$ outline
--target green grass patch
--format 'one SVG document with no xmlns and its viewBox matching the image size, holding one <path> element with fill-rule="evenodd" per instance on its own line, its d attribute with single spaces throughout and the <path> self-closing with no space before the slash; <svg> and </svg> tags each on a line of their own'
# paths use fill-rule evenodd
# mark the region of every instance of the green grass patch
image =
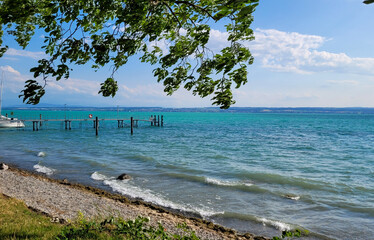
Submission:
<svg viewBox="0 0 374 240">
<path fill-rule="evenodd" d="M 60 224 L 52 223 L 49 218 L 33 211 L 27 208 L 27 206 L 21 201 L 14 199 L 9 198 L 4 196 L 5 195 L 0 194 L 0 239 L 8 240 L 12 239 L 54 239 L 57 234 L 63 229 L 64 225 Z"/>
<path fill-rule="evenodd" d="M 121 218 L 115 218 L 113 217 L 102 220 L 88 220 L 80 213 L 76 221 L 66 224 L 52 223 L 48 217 L 31 210 L 21 201 L 6 197 L 0 193 L 0 239 L 8 240 L 23 239 L 52 239 L 61 240 L 74 239 L 78 240 L 89 239 L 109 239 L 118 240 L 122 239 L 131 240 L 154 240 L 158 239 L 173 240 L 197 240 L 199 239 L 192 230 L 189 229 L 186 224 L 177 226 L 182 235 L 173 234 L 167 231 L 161 224 L 157 227 L 153 227 L 148 224 L 149 219 L 140 217 L 134 220 L 125 220 Z"/>
</svg>

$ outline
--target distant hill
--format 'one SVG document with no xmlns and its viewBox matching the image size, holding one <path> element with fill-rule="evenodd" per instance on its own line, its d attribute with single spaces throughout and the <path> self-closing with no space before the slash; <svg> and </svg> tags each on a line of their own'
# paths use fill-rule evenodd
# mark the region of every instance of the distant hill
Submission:
<svg viewBox="0 0 374 240">
<path fill-rule="evenodd" d="M 359 107 L 351 108 L 334 108 L 312 107 L 282 108 L 251 107 L 231 107 L 230 109 L 224 110 L 215 107 L 201 108 L 173 108 L 151 107 L 119 107 L 118 110 L 122 111 L 133 112 L 221 112 L 244 113 L 315 113 L 338 114 L 374 114 L 374 108 L 363 108 Z M 23 109 L 38 110 L 65 110 L 65 106 L 64 105 L 46 104 L 41 104 L 34 106 L 29 106 L 25 107 L 24 105 L 20 106 L 4 107 L 4 110 L 8 109 L 17 110 Z M 75 106 L 67 106 L 66 108 L 70 111 L 117 111 L 117 108 L 118 107 L 97 107 Z"/>
</svg>

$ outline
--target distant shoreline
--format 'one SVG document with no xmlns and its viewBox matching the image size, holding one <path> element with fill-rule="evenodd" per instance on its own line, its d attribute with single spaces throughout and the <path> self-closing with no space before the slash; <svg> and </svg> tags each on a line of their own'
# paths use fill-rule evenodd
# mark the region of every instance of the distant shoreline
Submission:
<svg viewBox="0 0 374 240">
<path fill-rule="evenodd" d="M 77 216 L 78 212 L 80 211 L 90 218 L 95 216 L 106 217 L 102 215 L 119 215 L 125 218 L 134 218 L 140 215 L 151 218 L 151 224 L 156 224 L 160 221 L 168 229 L 172 232 L 176 230 L 176 224 L 185 222 L 203 239 L 249 239 L 264 240 L 268 238 L 253 235 L 249 233 L 243 234 L 239 234 L 234 230 L 197 218 L 185 216 L 168 210 L 159 206 L 139 200 L 131 200 L 121 195 L 108 192 L 104 190 L 75 183 L 70 183 L 66 180 L 58 180 L 30 171 L 21 169 L 16 166 L 11 166 L 7 171 L 0 170 L 0 193 L 10 197 L 24 201 L 28 207 L 43 213 L 51 217 L 58 218 L 64 222 Z"/>
<path fill-rule="evenodd" d="M 255 107 L 232 107 L 228 109 L 224 110 L 217 107 L 193 108 L 175 108 L 153 107 L 101 107 L 79 106 L 65 106 L 55 105 L 48 106 L 38 105 L 36 106 L 15 106 L 3 107 L 3 110 L 42 110 L 49 111 L 47 110 L 64 111 L 111 111 L 132 112 L 185 112 L 228 113 L 303 113 L 326 114 L 374 114 L 374 108 L 360 107 L 346 107 L 342 108 L 326 107 Z"/>
</svg>

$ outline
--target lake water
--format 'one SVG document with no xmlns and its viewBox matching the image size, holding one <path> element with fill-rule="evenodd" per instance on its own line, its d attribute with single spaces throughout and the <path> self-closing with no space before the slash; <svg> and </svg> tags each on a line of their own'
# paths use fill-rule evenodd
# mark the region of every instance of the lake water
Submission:
<svg viewBox="0 0 374 240">
<path fill-rule="evenodd" d="M 31 119 L 38 118 L 41 113 L 43 118 L 87 118 L 90 113 L 101 118 L 131 117 L 149 119 L 150 115 L 164 115 L 165 121 L 164 127 L 151 127 L 149 123 L 140 123 L 131 137 L 128 124 L 123 128 L 117 128 L 117 121 L 100 122 L 99 136 L 96 137 L 92 122 L 72 122 L 72 130 L 65 130 L 62 122 L 46 122 L 39 131 L 32 132 L 32 123 L 28 122 L 25 129 L 19 130 L 0 129 L 0 161 L 15 164 L 22 168 L 43 172 L 54 178 L 63 178 L 117 192 L 133 198 L 137 198 L 173 209 L 189 212 L 228 227 L 270 237 L 277 235 L 284 229 L 304 228 L 311 232 L 311 238 L 358 239 L 374 239 L 374 114 L 304 114 L 266 113 L 260 114 L 246 113 L 152 112 L 81 111 L 51 111 L 7 110 L 2 114 L 14 112 L 14 116 Z M 114 178 L 123 173 L 131 175 L 133 180 L 119 181 Z"/>
</svg>

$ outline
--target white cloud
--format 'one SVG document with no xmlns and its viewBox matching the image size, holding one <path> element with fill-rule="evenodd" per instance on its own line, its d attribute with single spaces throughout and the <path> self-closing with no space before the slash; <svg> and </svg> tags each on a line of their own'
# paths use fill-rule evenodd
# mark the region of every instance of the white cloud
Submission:
<svg viewBox="0 0 374 240">
<path fill-rule="evenodd" d="M 335 53 L 319 50 L 328 39 L 321 36 L 301 34 L 293 32 L 289 33 L 271 29 L 267 30 L 260 29 L 256 29 L 255 34 L 256 40 L 246 45 L 250 48 L 254 55 L 262 64 L 262 66 L 276 71 L 303 73 L 330 72 L 364 74 L 374 74 L 374 58 L 353 58 L 344 53 Z"/>
<path fill-rule="evenodd" d="M 23 87 L 26 80 L 29 79 L 28 76 L 23 75 L 18 71 L 12 67 L 8 65 L 4 65 L 6 66 L 0 66 L 0 69 L 1 75 L 4 74 L 4 87 L 3 91 L 6 92 L 10 91 L 10 92 L 14 93 L 19 94 Z"/>
<path fill-rule="evenodd" d="M 48 93 L 49 90 L 53 91 L 54 90 L 66 93 L 67 94 L 75 93 L 93 95 L 91 96 L 96 96 L 100 88 L 100 83 L 92 80 L 76 79 L 71 78 L 67 80 L 62 79 L 61 81 L 49 80 L 48 79 L 46 88 Z M 4 90 L 9 90 L 13 92 L 18 94 L 23 88 L 26 80 L 31 79 L 35 79 L 31 76 L 22 74 L 9 65 L 0 66 L 0 71 L 4 73 Z"/>
<path fill-rule="evenodd" d="M 20 72 L 16 70 L 10 66 L 8 65 L 4 65 L 6 66 L 0 66 L 0 70 L 5 74 L 8 74 L 17 76 L 21 76 Z"/>
<path fill-rule="evenodd" d="M 38 60 L 46 57 L 46 54 L 43 52 L 33 52 L 25 50 L 21 50 L 12 48 L 9 48 L 6 53 L 5 56 L 17 56 L 26 57 Z"/>
<path fill-rule="evenodd" d="M 319 50 L 328 39 L 322 36 L 302 34 L 294 32 L 285 32 L 272 29 L 256 29 L 255 34 L 256 40 L 242 43 L 247 46 L 255 57 L 255 61 L 260 62 L 261 66 L 274 71 L 285 72 L 292 72 L 302 74 L 307 74 L 321 72 L 355 73 L 356 74 L 370 75 L 374 73 L 374 58 L 369 58 L 351 57 L 344 53 L 335 53 Z M 228 33 L 212 29 L 211 32 L 208 47 L 216 51 L 228 45 L 227 39 Z"/>
<path fill-rule="evenodd" d="M 359 85 L 360 82 L 355 80 L 328 80 L 327 82 L 331 84 L 337 85 L 335 84 L 342 85 Z"/>
<path fill-rule="evenodd" d="M 63 79 L 59 81 L 52 80 L 47 82 L 47 89 L 62 91 L 65 93 L 69 94 L 74 93 L 83 94 L 87 94 L 93 96 L 97 96 L 100 89 L 100 83 L 92 80 L 76 79 L 71 78 L 67 79 Z"/>
</svg>

